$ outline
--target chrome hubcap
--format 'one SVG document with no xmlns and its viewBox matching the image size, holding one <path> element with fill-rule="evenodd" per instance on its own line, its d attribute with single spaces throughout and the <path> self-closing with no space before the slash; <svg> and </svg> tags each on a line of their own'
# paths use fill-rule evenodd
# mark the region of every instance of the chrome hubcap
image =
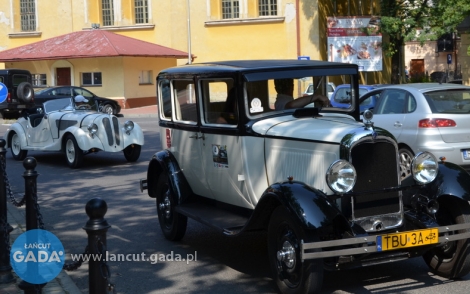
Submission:
<svg viewBox="0 0 470 294">
<path fill-rule="evenodd" d="M 171 205 L 170 200 L 168 196 L 167 194 L 163 200 L 163 202 L 159 204 L 159 208 L 163 214 L 164 214 L 167 219 L 170 218 L 171 214 Z"/>
<path fill-rule="evenodd" d="M 277 252 L 277 261 L 282 262 L 290 269 L 294 267 L 296 261 L 295 258 L 295 250 L 291 243 L 287 241 L 284 241 L 282 248 L 282 249 Z"/>
</svg>

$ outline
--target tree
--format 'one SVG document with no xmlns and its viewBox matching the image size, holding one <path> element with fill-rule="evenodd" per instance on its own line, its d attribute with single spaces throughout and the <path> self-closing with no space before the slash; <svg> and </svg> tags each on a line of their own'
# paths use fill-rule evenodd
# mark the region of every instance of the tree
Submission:
<svg viewBox="0 0 470 294">
<path fill-rule="evenodd" d="M 454 33 L 456 26 L 460 24 L 467 15 L 470 15 L 470 2 L 467 0 L 447 0 L 443 1 L 433 0 L 380 0 L 381 16 L 380 31 L 389 38 L 389 42 L 382 45 L 385 55 L 392 58 L 392 84 L 400 83 L 400 77 L 404 79 L 404 75 L 400 76 L 400 72 L 403 72 L 404 62 L 402 57 L 403 55 L 405 42 L 413 40 L 419 40 L 423 45 L 425 41 L 432 40 L 436 40 L 445 33 Z"/>
</svg>

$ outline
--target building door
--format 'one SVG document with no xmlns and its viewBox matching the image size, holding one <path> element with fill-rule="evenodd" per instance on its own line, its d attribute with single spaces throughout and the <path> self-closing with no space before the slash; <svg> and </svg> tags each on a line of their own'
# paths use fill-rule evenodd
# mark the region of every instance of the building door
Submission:
<svg viewBox="0 0 470 294">
<path fill-rule="evenodd" d="M 413 59 L 411 60 L 410 77 L 413 78 L 417 78 L 424 77 L 425 73 L 424 64 L 424 59 Z"/>
<path fill-rule="evenodd" d="M 71 84 L 71 73 L 70 68 L 56 68 L 57 83 L 55 84 L 58 86 L 70 86 Z"/>
</svg>

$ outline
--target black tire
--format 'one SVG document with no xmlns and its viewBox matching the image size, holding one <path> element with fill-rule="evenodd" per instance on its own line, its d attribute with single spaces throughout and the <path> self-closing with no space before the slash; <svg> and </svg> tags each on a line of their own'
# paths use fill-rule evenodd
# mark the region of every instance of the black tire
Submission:
<svg viewBox="0 0 470 294">
<path fill-rule="evenodd" d="M 26 82 L 23 82 L 19 84 L 17 88 L 17 96 L 21 101 L 25 103 L 29 103 L 32 102 L 34 95 L 34 91 L 33 87 L 30 83 Z"/>
<path fill-rule="evenodd" d="M 452 241 L 441 247 L 437 247 L 432 249 L 423 256 L 426 263 L 433 272 L 438 275 L 446 278 L 453 279 L 460 278 L 466 275 L 470 272 L 470 239 L 464 239 L 462 240 Z M 470 222 L 470 209 L 467 204 L 463 205 L 455 202 L 440 203 L 441 208 L 439 210 L 436 216 L 439 225 L 446 225 L 468 223 Z"/>
<path fill-rule="evenodd" d="M 156 198 L 156 205 L 160 227 L 166 239 L 173 241 L 178 241 L 182 239 L 185 234 L 187 226 L 187 217 L 178 213 L 175 211 L 176 201 L 175 196 L 170 189 L 168 175 L 164 172 L 162 172 L 159 177 L 157 183 L 158 184 L 153 187 Z"/>
<path fill-rule="evenodd" d="M 114 112 L 116 112 L 113 106 L 109 104 L 105 104 L 102 108 L 102 112 L 105 113 L 112 115 L 113 115 L 117 114 Z"/>
<path fill-rule="evenodd" d="M 128 146 L 123 150 L 123 152 L 125 157 L 128 162 L 134 162 L 138 160 L 140 156 L 141 152 L 141 145 L 136 144 L 132 144 Z"/>
<path fill-rule="evenodd" d="M 21 142 L 19 137 L 17 133 L 13 132 L 10 138 L 10 148 L 12 155 L 12 157 L 16 160 L 20 161 L 25 159 L 27 155 L 28 150 L 22 150 L 21 147 Z"/>
<path fill-rule="evenodd" d="M 301 240 L 306 241 L 306 236 L 304 230 L 294 222 L 287 210 L 284 206 L 278 206 L 272 213 L 268 228 L 268 256 L 273 277 L 281 293 L 317 293 L 321 290 L 323 279 L 323 261 L 320 259 L 301 262 L 300 253 L 300 246 Z M 295 252 L 287 262 L 278 260 L 278 252 L 285 251 L 286 245 Z"/>
<path fill-rule="evenodd" d="M 402 180 L 407 177 L 411 175 L 411 163 L 414 156 L 413 152 L 407 148 L 400 148 L 399 151 L 399 156 L 400 172 L 401 178 Z"/>
<path fill-rule="evenodd" d="M 64 146 L 65 156 L 68 164 L 70 168 L 77 168 L 81 166 L 83 162 L 83 152 L 79 147 L 73 135 L 70 134 L 65 137 Z"/>
</svg>

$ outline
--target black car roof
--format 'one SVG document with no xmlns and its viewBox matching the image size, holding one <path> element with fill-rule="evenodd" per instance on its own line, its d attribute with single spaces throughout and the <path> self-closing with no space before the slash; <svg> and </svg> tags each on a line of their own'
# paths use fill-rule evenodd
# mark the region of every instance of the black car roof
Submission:
<svg viewBox="0 0 470 294">
<path fill-rule="evenodd" d="M 279 70 L 296 69 L 317 67 L 328 68 L 340 67 L 343 68 L 352 68 L 357 69 L 357 65 L 335 62 L 331 62 L 316 60 L 241 60 L 219 61 L 199 63 L 188 64 L 169 68 L 162 71 L 161 74 L 172 73 L 170 74 L 199 73 L 207 73 L 212 72 L 217 73 L 228 72 L 253 72 L 265 70 Z"/>
</svg>

